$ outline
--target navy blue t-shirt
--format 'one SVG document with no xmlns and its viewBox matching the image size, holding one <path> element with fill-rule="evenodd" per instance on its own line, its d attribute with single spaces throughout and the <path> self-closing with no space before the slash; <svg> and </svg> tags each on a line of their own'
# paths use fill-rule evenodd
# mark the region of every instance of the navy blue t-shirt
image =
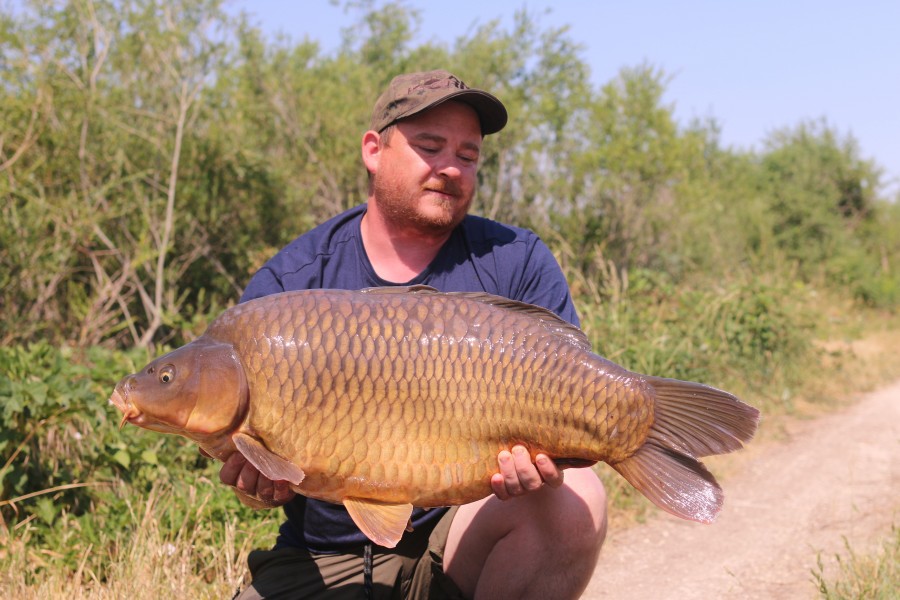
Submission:
<svg viewBox="0 0 900 600">
<path fill-rule="evenodd" d="M 453 232 L 430 265 L 417 277 L 402 283 L 385 281 L 376 275 L 363 246 L 359 225 L 367 207 L 363 204 L 339 215 L 297 238 L 274 256 L 253 276 L 242 296 L 241 302 L 275 293 L 307 289 L 360 289 L 369 287 L 424 284 L 446 292 L 485 292 L 545 307 L 576 326 L 580 323 L 565 279 L 558 264 L 549 249 L 533 232 L 470 215 Z M 282 525 L 276 547 L 289 546 L 304 547 L 317 552 L 331 552 L 362 545 L 367 539 L 354 524 L 343 506 L 298 496 L 283 507 L 288 520 Z M 444 514 L 445 509 L 417 510 L 413 514 L 413 527 L 435 521 Z"/>
</svg>

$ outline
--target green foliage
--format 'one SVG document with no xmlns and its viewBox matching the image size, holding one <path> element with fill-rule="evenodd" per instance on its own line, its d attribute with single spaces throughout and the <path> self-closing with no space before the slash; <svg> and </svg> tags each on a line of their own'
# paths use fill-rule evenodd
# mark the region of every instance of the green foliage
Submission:
<svg viewBox="0 0 900 600">
<path fill-rule="evenodd" d="M 804 124 L 795 128 L 774 133 L 768 142 L 769 149 L 762 161 L 762 192 L 769 201 L 775 242 L 789 260 L 796 262 L 807 277 L 820 273 L 828 277 L 836 276 L 831 262 L 859 246 L 862 239 L 857 234 L 874 215 L 877 172 L 873 166 L 860 158 L 853 139 L 841 140 L 835 132 L 824 124 Z"/>
<path fill-rule="evenodd" d="M 830 600 L 890 600 L 895 598 L 900 587 L 900 527 L 894 526 L 879 552 L 868 555 L 862 555 L 856 552 L 845 539 L 846 556 L 836 556 L 839 572 L 835 579 L 826 574 L 825 562 L 820 554 L 817 561 L 817 569 L 811 571 L 821 599 Z"/>
<path fill-rule="evenodd" d="M 0 187 L 5 216 L 0 238 L 12 249 L 2 256 L 4 267 L 19 275 L 22 283 L 3 289 L 5 305 L 25 305 L 26 334 L 5 319 L 0 333 L 6 339 L 32 339 L 41 332 L 86 345 L 108 339 L 129 339 L 143 345 L 154 339 L 165 339 L 179 309 L 197 291 L 175 287 L 180 276 L 208 252 L 206 220 L 198 211 L 191 219 L 176 200 L 189 195 L 191 184 L 179 188 L 179 165 L 186 159 L 194 163 L 194 138 L 203 136 L 197 128 L 199 94 L 221 62 L 225 45 L 207 30 L 207 22 L 222 18 L 216 1 L 117 3 L 72 1 L 60 4 L 28 3 L 0 42 L 0 51 L 14 66 L 1 72 L 0 103 L 14 107 L 8 131 L 14 131 Z"/>
<path fill-rule="evenodd" d="M 900 304 L 900 277 L 895 266 L 897 258 L 900 253 L 900 203 L 878 200 L 873 205 L 873 218 L 864 222 L 860 227 L 859 242 L 852 247 L 846 248 L 840 256 L 830 261 L 835 281 L 850 290 L 854 297 L 870 307 L 895 311 Z"/>
<path fill-rule="evenodd" d="M 42 457 L 50 457 L 45 444 L 56 442 L 66 446 L 76 442 L 85 434 L 80 418 L 73 422 L 72 415 L 83 411 L 95 397 L 87 371 L 82 365 L 70 366 L 63 354 L 43 342 L 27 348 L 0 348 L 0 402 L 3 407 L 0 413 L 0 456 L 3 466 L 0 476 L 0 498 L 6 499 L 24 495 L 76 481 L 73 471 L 77 470 L 72 461 L 76 454 L 67 452 L 53 453 L 52 462 L 42 464 Z M 83 497 L 74 491 L 69 494 L 70 501 L 80 510 L 84 509 Z M 37 508 L 42 516 L 47 517 L 49 508 L 38 503 Z M 52 442 L 44 434 L 50 430 L 60 433 Z M 9 509 L 1 509 L 7 517 Z M 60 423 L 65 423 L 68 427 L 60 428 Z"/>
<path fill-rule="evenodd" d="M 793 392 L 807 377 L 818 356 L 813 344 L 820 327 L 820 317 L 809 311 L 814 291 L 791 277 L 736 273 L 727 281 L 700 279 L 679 283 L 660 271 L 620 267 L 596 249 L 587 277 L 584 271 L 571 267 L 569 251 L 558 255 L 566 271 L 582 317 L 582 325 L 592 341 L 595 352 L 638 372 L 701 382 L 758 398 L 767 398 L 782 409 L 790 409 Z"/>
<path fill-rule="evenodd" d="M 446 66 L 471 83 L 491 89 L 505 101 L 513 117 L 507 129 L 485 142 L 475 211 L 532 228 L 549 240 L 563 239 L 572 248 L 572 266 L 591 278 L 595 247 L 622 268 L 662 272 L 676 285 L 701 273 L 728 278 L 737 266 L 848 290 L 862 303 L 892 309 L 897 305 L 898 211 L 879 198 L 878 167 L 860 157 L 854 141 L 817 121 L 774 132 L 760 156 L 721 149 L 715 122 L 680 126 L 664 97 L 669 75 L 649 64 L 626 68 L 599 89 L 591 88 L 588 68 L 565 28 L 542 28 L 536 16 L 522 9 L 507 30 L 490 21 L 451 46 L 431 42 L 413 45 L 420 16 L 400 1 L 348 3 L 359 17 L 337 52 L 326 55 L 311 41 L 267 40 L 242 18 L 229 18 L 217 0 L 68 2 L 47 4 L 35 0 L 0 18 L 1 73 L 0 222 L 0 341 L 21 343 L 43 339 L 80 345 L 148 346 L 187 341 L 201 331 L 207 316 L 234 301 L 253 271 L 276 249 L 318 222 L 364 199 L 367 180 L 357 152 L 373 100 L 396 72 Z"/>
<path fill-rule="evenodd" d="M 115 415 L 105 401 L 112 389 L 112 373 L 125 374 L 135 367 L 126 355 L 114 355 L 94 347 L 83 353 L 69 348 L 57 349 L 46 343 L 38 343 L 27 347 L 0 347 L 0 398 L 3 408 L 0 418 L 0 457 L 4 466 L 0 479 L 2 500 L 10 503 L 1 508 L 4 519 L 27 516 L 33 505 L 45 517 L 49 512 L 45 497 L 23 509 L 11 500 L 63 486 L 111 481 L 115 478 L 129 480 L 147 477 L 137 469 L 131 469 L 133 459 L 150 448 L 126 444 L 115 428 Z M 85 513 L 96 492 L 85 487 L 77 487 L 64 492 L 60 503 L 74 513 Z M 107 382 L 107 390 L 101 389 L 100 382 Z"/>
<path fill-rule="evenodd" d="M 268 520 L 274 532 L 271 513 L 254 513 L 240 504 L 229 490 L 218 483 L 218 466 L 201 456 L 194 445 L 173 436 L 163 436 L 131 428 L 119 430 L 119 414 L 106 402 L 117 380 L 144 364 L 148 357 L 144 350 L 119 353 L 95 347 L 82 351 L 39 343 L 26 347 L 0 347 L 0 523 L 7 536 L 25 526 L 30 548 L 49 548 L 65 567 L 74 570 L 89 548 L 99 551 L 94 568 L 101 573 L 103 552 L 114 550 L 117 535 L 136 529 L 142 517 L 134 513 L 134 503 L 162 487 L 174 498 L 157 523 L 165 531 L 176 531 L 186 523 L 237 521 L 251 526 Z M 206 495 L 202 514 L 196 514 L 198 485 Z M 13 543 L 12 538 L 0 536 L 0 546 Z"/>
</svg>

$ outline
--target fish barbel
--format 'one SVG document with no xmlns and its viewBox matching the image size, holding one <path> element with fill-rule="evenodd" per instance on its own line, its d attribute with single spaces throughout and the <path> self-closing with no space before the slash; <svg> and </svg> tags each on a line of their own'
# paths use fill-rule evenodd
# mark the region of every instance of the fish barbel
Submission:
<svg viewBox="0 0 900 600">
<path fill-rule="evenodd" d="M 123 412 L 123 421 L 152 430 L 184 436 L 221 461 L 237 450 L 271 480 L 285 480 L 301 495 L 344 505 L 360 529 L 379 546 L 394 547 L 405 530 L 412 508 L 464 504 L 488 496 L 499 452 L 521 443 L 534 456 L 543 452 L 563 466 L 585 466 L 603 460 L 663 510 L 687 519 L 710 523 L 723 505 L 722 490 L 698 458 L 738 450 L 756 431 L 760 412 L 730 394 L 705 385 L 637 374 L 593 353 L 583 332 L 542 308 L 480 293 L 444 293 L 422 286 L 354 291 L 318 290 L 286 292 L 242 303 L 223 312 L 198 339 L 161 357 L 119 382 L 109 401 Z"/>
</svg>

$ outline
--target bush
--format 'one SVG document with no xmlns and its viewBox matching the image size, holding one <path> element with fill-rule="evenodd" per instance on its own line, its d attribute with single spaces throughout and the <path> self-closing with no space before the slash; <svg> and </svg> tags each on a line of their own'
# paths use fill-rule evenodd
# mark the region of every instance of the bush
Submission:
<svg viewBox="0 0 900 600">
<path fill-rule="evenodd" d="M 182 532 L 202 528 L 207 550 L 194 552 L 197 570 L 223 543 L 226 523 L 232 536 L 236 528 L 256 529 L 265 522 L 272 533 L 280 511 L 254 512 L 240 504 L 229 490 L 218 483 L 218 465 L 200 456 L 196 446 L 180 438 L 135 429 L 119 430 L 119 412 L 106 402 L 117 380 L 148 361 L 145 351 L 115 352 L 96 347 L 81 351 L 40 343 L 24 347 L 0 348 L 0 525 L 0 547 L 25 546 L 36 558 L 27 571 L 36 577 L 52 559 L 70 573 L 86 564 L 99 576 L 124 553 L 123 542 L 140 533 L 141 522 L 151 518 L 165 540 Z M 149 504 L 165 506 L 152 516 L 141 514 L 141 506 Z M 0 551 L 0 559 L 10 559 L 13 553 Z M 163 503 L 153 500 L 162 494 L 167 500 Z"/>
<path fill-rule="evenodd" d="M 698 381 L 737 392 L 749 392 L 785 402 L 791 397 L 790 389 L 802 380 L 804 372 L 817 356 L 812 342 L 818 326 L 807 307 L 809 291 L 804 284 L 783 278 L 747 276 L 728 282 L 697 282 L 696 286 L 672 284 L 664 274 L 639 271 L 634 274 L 620 273 L 612 286 L 607 283 L 575 299 L 582 313 L 584 327 L 593 342 L 595 351 L 628 368 L 646 374 Z"/>
</svg>

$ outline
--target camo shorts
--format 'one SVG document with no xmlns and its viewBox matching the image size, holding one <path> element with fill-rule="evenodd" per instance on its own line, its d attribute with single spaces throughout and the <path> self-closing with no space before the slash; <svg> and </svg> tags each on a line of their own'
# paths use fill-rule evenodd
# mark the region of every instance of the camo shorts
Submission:
<svg viewBox="0 0 900 600">
<path fill-rule="evenodd" d="M 318 554 L 294 547 L 272 550 L 251 552 L 248 559 L 252 580 L 251 585 L 236 596 L 236 600 L 285 600 L 289 599 L 344 600 L 360 600 L 367 598 L 364 580 L 364 550 L 343 554 Z M 372 554 L 372 598 L 397 600 L 402 599 L 416 600 L 435 599 L 460 600 L 464 598 L 458 587 L 443 571 L 443 554 L 452 520 L 458 510 L 454 506 L 431 528 L 420 528 L 404 536 L 398 546 L 390 552 L 382 552 L 376 547 Z"/>
</svg>

